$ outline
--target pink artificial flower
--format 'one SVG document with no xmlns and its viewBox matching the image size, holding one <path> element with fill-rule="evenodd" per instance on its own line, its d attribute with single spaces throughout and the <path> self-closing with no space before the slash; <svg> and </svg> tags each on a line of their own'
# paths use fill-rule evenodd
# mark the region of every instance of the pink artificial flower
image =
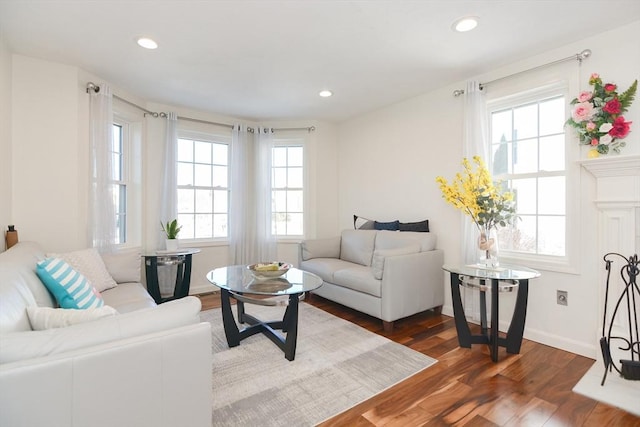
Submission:
<svg viewBox="0 0 640 427">
<path fill-rule="evenodd" d="M 593 146 L 597 146 L 598 144 L 599 143 L 597 138 L 593 138 L 591 141 L 591 145 Z"/>
<path fill-rule="evenodd" d="M 574 108 L 572 112 L 572 117 L 575 122 L 581 122 L 589 120 L 593 116 L 594 112 L 593 105 L 589 102 L 583 102 L 575 104 Z"/>
<path fill-rule="evenodd" d="M 604 90 L 607 92 L 612 92 L 616 90 L 617 86 L 614 84 L 609 83 L 604 86 Z"/>
<path fill-rule="evenodd" d="M 581 102 L 585 102 L 591 100 L 591 99 L 593 95 L 591 91 L 582 91 L 578 96 L 578 101 Z"/>
<path fill-rule="evenodd" d="M 586 124 L 586 130 L 588 131 L 592 131 L 596 129 L 596 124 L 594 122 L 590 122 Z"/>
<path fill-rule="evenodd" d="M 602 110 L 608 113 L 613 114 L 619 114 L 621 111 L 621 105 L 620 101 L 616 98 L 614 98 L 606 103 L 604 107 L 602 107 Z"/>
<path fill-rule="evenodd" d="M 630 131 L 630 126 L 633 122 L 625 122 L 624 116 L 620 116 L 615 119 L 613 126 L 609 131 L 608 134 L 615 138 L 625 138 Z"/>
<path fill-rule="evenodd" d="M 598 73 L 592 73 L 589 80 L 589 84 L 593 85 L 597 82 L 600 81 L 600 77 Z"/>
</svg>

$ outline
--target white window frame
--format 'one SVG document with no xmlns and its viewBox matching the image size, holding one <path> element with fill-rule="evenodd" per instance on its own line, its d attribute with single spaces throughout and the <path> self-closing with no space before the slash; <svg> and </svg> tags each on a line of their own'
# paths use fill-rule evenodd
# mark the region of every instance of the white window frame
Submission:
<svg viewBox="0 0 640 427">
<path fill-rule="evenodd" d="M 302 167 L 303 185 L 301 188 L 289 188 L 292 190 L 300 190 L 303 192 L 302 213 L 303 229 L 301 234 L 290 235 L 274 234 L 275 240 L 284 242 L 289 241 L 298 241 L 304 239 L 309 225 L 308 206 L 308 166 L 308 148 L 305 143 L 305 139 L 301 137 L 279 137 L 273 139 L 273 148 L 284 147 L 300 147 L 303 151 L 303 163 Z M 273 171 L 274 167 L 272 161 L 271 181 L 271 188 L 272 194 L 275 189 L 273 184 Z M 273 200 L 271 213 L 272 219 L 272 233 L 274 228 L 273 221 L 275 221 L 274 215 Z M 288 191 L 288 187 L 278 189 Z"/>
<path fill-rule="evenodd" d="M 211 191 L 218 191 L 224 189 L 227 193 L 227 237 L 197 237 L 195 238 L 179 236 L 180 240 L 187 243 L 205 246 L 213 244 L 228 244 L 230 237 L 230 222 L 229 211 L 231 176 L 231 139 L 230 135 L 222 135 L 214 132 L 198 131 L 182 128 L 178 128 L 178 139 L 187 139 L 197 141 L 202 141 L 211 143 L 227 145 L 227 187 L 205 187 L 211 189 Z M 181 213 L 178 210 L 178 220 L 180 223 L 180 217 Z M 188 188 L 178 185 L 176 189 L 184 188 Z M 176 161 L 180 163 L 177 158 Z"/>
<path fill-rule="evenodd" d="M 576 162 L 579 151 L 573 147 L 575 141 L 569 131 L 565 129 L 565 164 L 564 175 L 566 179 L 565 186 L 565 256 L 557 256 L 541 254 L 524 253 L 500 249 L 500 260 L 505 263 L 512 264 L 523 264 L 533 268 L 544 270 L 575 274 L 579 273 L 578 257 L 579 249 L 580 212 L 579 207 L 580 181 L 580 174 L 579 167 Z M 512 84 L 505 90 L 493 91 L 497 94 L 492 97 L 488 96 L 487 105 L 487 126 L 490 142 L 491 116 L 492 112 L 511 108 L 561 95 L 565 97 L 565 121 L 569 113 L 570 81 L 563 79 L 558 79 L 552 83 L 537 85 L 533 82 L 524 81 L 519 84 Z M 546 176 L 546 172 L 537 172 L 535 176 Z M 506 182 L 508 177 L 495 176 L 494 180 L 503 178 Z"/>
</svg>

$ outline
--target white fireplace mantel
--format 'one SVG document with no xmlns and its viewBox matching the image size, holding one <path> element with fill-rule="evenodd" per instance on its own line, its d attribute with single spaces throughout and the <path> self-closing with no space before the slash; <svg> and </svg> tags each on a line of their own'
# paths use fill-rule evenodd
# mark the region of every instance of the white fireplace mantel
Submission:
<svg viewBox="0 0 640 427">
<path fill-rule="evenodd" d="M 624 205 L 630 208 L 640 207 L 640 155 L 610 155 L 610 156 L 593 159 L 583 160 L 579 162 L 583 168 L 590 172 L 597 180 L 597 194 L 595 202 L 601 209 L 603 204 L 608 204 L 621 206 Z"/>
</svg>

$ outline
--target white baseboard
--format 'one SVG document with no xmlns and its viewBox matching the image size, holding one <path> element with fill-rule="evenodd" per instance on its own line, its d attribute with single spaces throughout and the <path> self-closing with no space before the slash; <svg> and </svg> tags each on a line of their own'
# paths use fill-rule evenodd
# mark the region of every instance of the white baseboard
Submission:
<svg viewBox="0 0 640 427">
<path fill-rule="evenodd" d="M 524 338 L 538 343 L 576 354 L 596 360 L 599 349 L 598 343 L 596 342 L 590 344 L 578 341 L 565 337 L 549 333 L 545 331 L 529 328 L 527 328 L 525 324 Z M 453 306 L 443 306 L 442 314 L 454 317 L 453 312 Z M 499 325 L 499 331 L 508 331 L 509 323 L 505 321 L 501 321 Z M 467 320 L 471 323 L 478 323 L 471 320 Z"/>
<path fill-rule="evenodd" d="M 212 287 L 212 285 L 210 284 L 202 284 L 204 285 L 196 286 L 191 286 L 189 290 L 189 295 L 194 295 L 201 294 L 210 293 L 220 290 L 216 287 Z"/>
</svg>

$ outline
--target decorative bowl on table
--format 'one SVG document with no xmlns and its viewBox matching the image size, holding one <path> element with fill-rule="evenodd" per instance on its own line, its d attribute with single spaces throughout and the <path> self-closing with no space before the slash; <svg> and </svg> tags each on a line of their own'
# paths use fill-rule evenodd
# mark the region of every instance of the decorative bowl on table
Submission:
<svg viewBox="0 0 640 427">
<path fill-rule="evenodd" d="M 247 268 L 251 273 L 254 277 L 261 278 L 272 278 L 279 277 L 285 274 L 292 266 L 291 264 L 280 262 L 266 262 L 264 263 L 259 263 L 248 265 Z"/>
</svg>

